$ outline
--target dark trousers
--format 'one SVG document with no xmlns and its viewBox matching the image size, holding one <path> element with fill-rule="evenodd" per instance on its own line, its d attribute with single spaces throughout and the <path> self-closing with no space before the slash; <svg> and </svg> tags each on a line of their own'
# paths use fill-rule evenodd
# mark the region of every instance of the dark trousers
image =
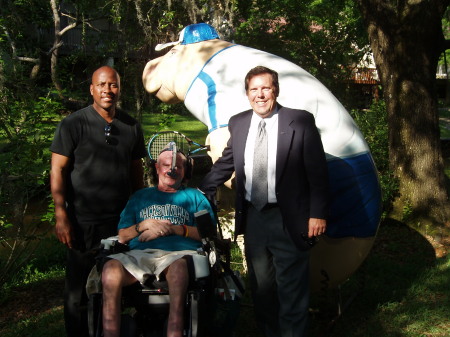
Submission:
<svg viewBox="0 0 450 337">
<path fill-rule="evenodd" d="M 85 289 L 88 276 L 95 263 L 95 255 L 93 249 L 97 248 L 100 244 L 101 239 L 109 237 L 117 234 L 117 227 L 118 219 L 107 223 L 97 224 L 77 224 L 72 221 L 75 231 L 75 236 L 76 240 L 74 249 L 68 249 L 67 256 L 64 301 L 64 313 L 66 333 L 68 337 L 89 337 L 87 313 L 87 304 L 88 300 Z"/>
<path fill-rule="evenodd" d="M 283 224 L 279 208 L 258 211 L 250 205 L 248 210 L 247 221 L 247 228 L 245 234 L 245 253 L 249 269 L 250 281 L 257 323 L 266 337 L 306 337 L 308 328 L 309 292 L 309 251 L 305 252 L 299 251 L 292 241 L 289 234 L 283 228 Z"/>
</svg>

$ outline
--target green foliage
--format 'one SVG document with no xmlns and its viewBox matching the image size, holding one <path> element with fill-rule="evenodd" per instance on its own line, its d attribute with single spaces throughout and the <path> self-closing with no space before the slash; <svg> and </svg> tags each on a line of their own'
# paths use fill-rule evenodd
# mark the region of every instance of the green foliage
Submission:
<svg viewBox="0 0 450 337">
<path fill-rule="evenodd" d="M 367 35 L 363 27 L 361 18 L 353 1 L 349 0 L 342 0 L 338 1 L 324 0 L 297 1 L 293 0 L 273 1 L 257 0 L 250 2 L 239 2 L 238 6 L 240 15 L 236 18 L 239 22 L 235 36 L 236 42 L 269 52 L 287 59 L 299 65 L 314 75 L 323 83 L 338 97 L 344 95 L 342 82 L 348 79 L 351 68 L 361 60 L 362 56 L 368 52 L 367 45 Z"/>
<path fill-rule="evenodd" d="M 173 124 L 175 121 L 175 117 L 174 115 L 164 114 L 164 113 L 159 115 L 160 117 L 160 121 L 158 125 L 159 125 L 159 130 L 170 129 L 170 128 Z"/>
<path fill-rule="evenodd" d="M 388 212 L 392 207 L 393 202 L 398 193 L 398 183 L 389 167 L 389 153 L 387 116 L 386 107 L 383 100 L 378 102 L 374 102 L 369 110 L 352 110 L 351 114 L 367 142 L 369 146 L 379 174 L 379 178 L 382 191 L 382 204 L 384 213 Z"/>
<path fill-rule="evenodd" d="M 402 219 L 402 221 L 407 222 L 411 221 L 412 219 L 413 212 L 413 208 L 410 202 L 406 202 L 403 206 Z"/>
<path fill-rule="evenodd" d="M 158 121 L 159 128 L 155 131 L 158 132 L 164 130 L 179 130 L 174 127 L 175 123 L 177 119 L 177 116 L 186 116 L 191 115 L 183 105 L 177 105 L 161 103 L 157 106 L 158 113 L 155 114 Z"/>
<path fill-rule="evenodd" d="M 13 281 L 9 282 L 11 286 L 21 286 L 35 283 L 49 278 L 60 277 L 64 276 L 65 268 L 58 266 L 49 270 L 43 271 L 40 270 L 34 266 L 33 261 L 32 261 L 25 265 L 19 273 L 20 277 L 16 277 Z"/>
<path fill-rule="evenodd" d="M 3 248 L 0 257 L 0 281 L 5 281 L 15 275 L 26 262 L 37 246 L 33 243 L 44 231 L 41 220 L 28 219 L 28 209 L 33 205 L 39 204 L 37 200 L 48 193 L 49 167 L 49 154 L 47 149 L 54 132 L 55 124 L 60 119 L 61 103 L 51 91 L 45 96 L 34 98 L 32 92 L 17 94 L 5 89 L 1 92 L 0 101 L 0 242 Z M 48 210 L 42 217 L 50 220 L 52 211 Z"/>
</svg>

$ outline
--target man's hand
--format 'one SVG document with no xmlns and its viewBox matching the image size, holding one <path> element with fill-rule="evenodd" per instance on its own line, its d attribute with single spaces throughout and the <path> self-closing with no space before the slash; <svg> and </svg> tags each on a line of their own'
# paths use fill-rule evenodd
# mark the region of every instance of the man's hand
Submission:
<svg viewBox="0 0 450 337">
<path fill-rule="evenodd" d="M 321 235 L 325 232 L 326 228 L 326 221 L 325 219 L 311 218 L 309 219 L 308 228 L 309 228 L 308 233 L 308 237 L 312 237 Z"/>
<path fill-rule="evenodd" d="M 55 227 L 55 233 L 58 240 L 69 248 L 73 248 L 73 230 L 72 226 L 70 222 L 66 217 L 65 219 L 57 221 Z"/>
<path fill-rule="evenodd" d="M 139 237 L 139 241 L 143 242 L 153 240 L 159 237 L 173 235 L 174 231 L 173 226 L 169 220 L 146 219 L 140 223 L 139 228 L 142 232 Z"/>
</svg>

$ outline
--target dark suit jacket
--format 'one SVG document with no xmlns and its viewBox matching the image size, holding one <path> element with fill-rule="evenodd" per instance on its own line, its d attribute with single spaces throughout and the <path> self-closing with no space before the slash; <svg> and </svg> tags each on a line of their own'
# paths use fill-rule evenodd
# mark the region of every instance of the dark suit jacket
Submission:
<svg viewBox="0 0 450 337">
<path fill-rule="evenodd" d="M 306 111 L 286 108 L 278 105 L 278 140 L 276 162 L 276 195 L 282 216 L 284 226 L 288 231 L 297 247 L 303 251 L 311 248 L 302 238 L 302 233 L 308 234 L 308 221 L 310 217 L 326 219 L 328 209 L 328 170 L 322 143 L 313 115 Z M 217 187 L 229 179 L 234 171 L 236 175 L 236 205 L 235 235 L 245 234 L 246 218 L 244 156 L 245 147 L 252 114 L 251 109 L 231 117 L 229 124 L 230 138 L 223 153 L 203 180 L 199 188 L 208 195 L 215 194 Z"/>
</svg>

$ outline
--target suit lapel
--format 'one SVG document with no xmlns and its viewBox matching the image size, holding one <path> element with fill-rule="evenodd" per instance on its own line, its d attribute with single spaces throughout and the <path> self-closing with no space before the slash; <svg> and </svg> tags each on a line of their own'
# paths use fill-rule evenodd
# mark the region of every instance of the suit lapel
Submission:
<svg viewBox="0 0 450 337">
<path fill-rule="evenodd" d="M 242 118 L 239 119 L 236 128 L 237 132 L 234 133 L 235 141 L 233 145 L 234 149 L 235 158 L 235 165 L 236 169 L 243 169 L 244 165 L 244 160 L 245 148 L 247 140 L 248 133 L 250 126 L 252 114 L 252 109 L 245 112 L 247 113 L 242 114 Z"/>
<path fill-rule="evenodd" d="M 291 146 L 292 139 L 294 134 L 294 130 L 290 126 L 293 120 L 290 115 L 289 112 L 280 105 L 279 104 L 278 119 L 278 139 L 277 146 L 276 169 L 276 182 L 278 183 L 280 179 L 283 174 L 284 168 L 288 159 Z"/>
</svg>

